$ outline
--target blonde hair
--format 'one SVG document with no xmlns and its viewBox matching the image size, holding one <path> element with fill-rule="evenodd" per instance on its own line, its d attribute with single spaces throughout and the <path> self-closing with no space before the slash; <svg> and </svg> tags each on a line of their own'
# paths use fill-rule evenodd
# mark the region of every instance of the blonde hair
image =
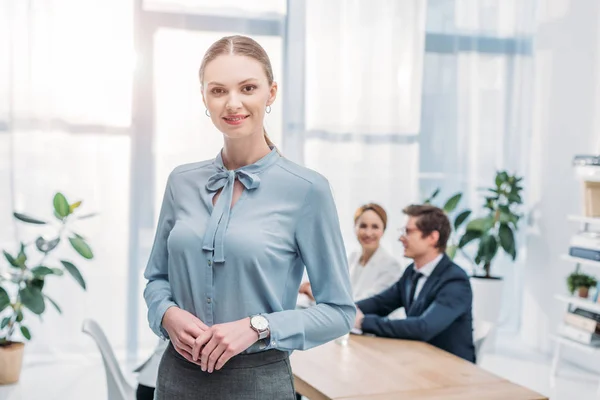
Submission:
<svg viewBox="0 0 600 400">
<path fill-rule="evenodd" d="M 383 223 L 383 229 L 385 232 L 387 225 L 387 214 L 383 207 L 375 203 L 369 203 L 359 207 L 355 212 L 354 217 L 354 222 L 355 224 L 362 214 L 368 210 L 372 210 L 374 212 L 379 216 Z"/>
<path fill-rule="evenodd" d="M 253 39 L 245 36 L 238 35 L 224 37 L 213 43 L 206 52 L 202 60 L 199 70 L 199 76 L 201 84 L 203 84 L 204 74 L 206 65 L 221 55 L 239 55 L 249 57 L 256 60 L 262 65 L 270 86 L 274 81 L 273 71 L 270 60 L 264 48 Z M 268 136 L 266 131 L 263 126 L 264 139 L 271 148 L 275 146 Z"/>
</svg>

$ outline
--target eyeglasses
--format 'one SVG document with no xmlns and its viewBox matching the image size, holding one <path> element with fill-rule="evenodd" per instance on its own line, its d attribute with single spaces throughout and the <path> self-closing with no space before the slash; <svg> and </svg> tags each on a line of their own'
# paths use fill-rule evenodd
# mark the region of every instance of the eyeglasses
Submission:
<svg viewBox="0 0 600 400">
<path fill-rule="evenodd" d="M 418 228 L 413 228 L 405 227 L 398 229 L 399 236 L 408 236 L 413 232 L 418 232 L 419 230 Z"/>
</svg>

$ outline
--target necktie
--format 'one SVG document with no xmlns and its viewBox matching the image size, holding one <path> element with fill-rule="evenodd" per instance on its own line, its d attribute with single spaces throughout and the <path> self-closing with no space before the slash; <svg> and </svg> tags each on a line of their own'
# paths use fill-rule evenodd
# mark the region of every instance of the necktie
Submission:
<svg viewBox="0 0 600 400">
<path fill-rule="evenodd" d="M 411 306 L 414 300 L 414 298 L 418 282 L 418 281 L 423 275 L 423 274 L 415 270 L 414 269 L 412 274 L 411 281 L 411 286 L 409 298 L 409 307 Z"/>
<path fill-rule="evenodd" d="M 231 213 L 231 204 L 233 197 L 234 182 L 236 178 L 240 181 L 247 190 L 252 190 L 257 188 L 260 183 L 260 178 L 255 174 L 242 169 L 234 170 L 228 170 L 219 166 L 217 172 L 210 177 L 206 185 L 206 189 L 210 192 L 215 192 L 222 188 L 223 189 L 215 205 L 208 224 L 207 230 L 204 236 L 203 247 L 204 250 L 214 251 L 214 262 L 224 262 L 224 237 Z"/>
</svg>

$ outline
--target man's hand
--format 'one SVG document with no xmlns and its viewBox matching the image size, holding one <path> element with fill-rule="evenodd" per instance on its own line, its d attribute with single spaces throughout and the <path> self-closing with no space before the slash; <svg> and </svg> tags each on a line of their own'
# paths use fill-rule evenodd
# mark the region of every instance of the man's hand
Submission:
<svg viewBox="0 0 600 400">
<path fill-rule="evenodd" d="M 310 282 L 305 282 L 301 284 L 299 289 L 299 293 L 307 295 L 310 299 L 314 301 L 315 299 L 313 295 L 311 286 Z"/>
<path fill-rule="evenodd" d="M 208 328 L 202 321 L 192 314 L 177 307 L 169 307 L 165 313 L 162 320 L 162 327 L 166 330 L 173 345 L 176 351 L 190 362 L 195 362 L 192 359 L 192 351 L 196 338 L 208 330 Z"/>
<path fill-rule="evenodd" d="M 356 316 L 354 326 L 354 328 L 358 329 L 362 329 L 362 324 L 364 317 L 364 315 L 361 310 L 357 307 L 356 308 Z"/>
<path fill-rule="evenodd" d="M 258 333 L 250 327 L 250 318 L 244 318 L 244 319 L 232 322 L 222 324 L 218 324 L 213 326 L 199 335 L 195 341 L 191 353 L 192 360 L 197 363 L 200 359 L 200 365 L 202 370 L 211 373 L 215 370 L 220 370 L 229 359 L 247 349 L 258 340 Z"/>
</svg>

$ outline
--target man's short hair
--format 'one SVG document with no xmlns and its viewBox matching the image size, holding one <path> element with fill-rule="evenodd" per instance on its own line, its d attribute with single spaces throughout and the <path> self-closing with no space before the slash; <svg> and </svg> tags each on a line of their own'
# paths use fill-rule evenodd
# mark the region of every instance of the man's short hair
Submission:
<svg viewBox="0 0 600 400">
<path fill-rule="evenodd" d="M 441 209 L 432 205 L 426 204 L 421 204 L 419 205 L 410 205 L 403 209 L 403 213 L 409 216 L 416 218 L 416 226 L 422 233 L 422 237 L 426 237 L 436 230 L 439 234 L 439 238 L 435 247 L 442 253 L 446 251 L 447 242 L 449 238 L 451 230 L 451 226 L 448 218 L 445 212 Z"/>
</svg>

